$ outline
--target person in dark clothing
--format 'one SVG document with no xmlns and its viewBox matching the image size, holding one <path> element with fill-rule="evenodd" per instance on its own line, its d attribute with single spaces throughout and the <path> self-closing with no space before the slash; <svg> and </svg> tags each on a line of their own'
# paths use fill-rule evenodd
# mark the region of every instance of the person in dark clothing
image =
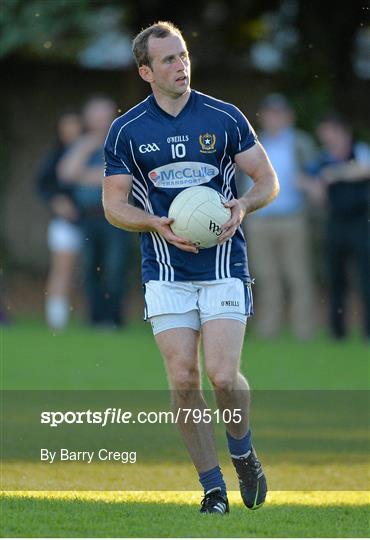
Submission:
<svg viewBox="0 0 370 540">
<path fill-rule="evenodd" d="M 363 305 L 363 328 L 366 339 L 370 339 L 370 230 L 369 226 L 370 202 L 370 147 L 362 142 L 355 142 L 349 125 L 337 115 L 330 114 L 323 118 L 317 126 L 317 134 L 323 150 L 318 161 L 310 170 L 319 176 L 326 188 L 327 212 L 327 257 L 330 292 L 330 326 L 333 337 L 340 339 L 346 337 L 346 300 L 348 285 L 347 272 L 349 263 L 354 262 L 357 273 L 357 279 Z"/>
<path fill-rule="evenodd" d="M 86 291 L 88 302 L 89 321 L 94 327 L 116 328 L 122 325 L 122 300 L 125 287 L 125 278 L 129 241 L 128 233 L 113 227 L 106 221 L 102 204 L 102 184 L 104 169 L 103 146 L 107 132 L 115 114 L 116 106 L 109 98 L 97 96 L 90 99 L 84 107 L 82 112 L 84 125 L 86 131 L 64 156 L 58 168 L 59 173 L 64 182 L 71 190 L 73 198 L 79 209 L 83 234 L 83 260 Z"/>
<path fill-rule="evenodd" d="M 57 174 L 57 167 L 60 160 L 67 150 L 81 134 L 82 128 L 80 116 L 74 112 L 69 112 L 61 115 L 57 124 L 57 142 L 49 151 L 42 162 L 36 177 L 36 181 L 38 193 L 47 205 L 53 216 L 48 225 L 48 245 L 50 253 L 50 266 L 47 281 L 47 286 L 45 306 L 46 323 L 53 329 L 62 330 L 68 323 L 70 311 L 69 297 L 76 263 L 81 246 L 81 232 L 78 222 L 79 214 L 72 197 L 71 189 L 63 184 Z"/>
</svg>

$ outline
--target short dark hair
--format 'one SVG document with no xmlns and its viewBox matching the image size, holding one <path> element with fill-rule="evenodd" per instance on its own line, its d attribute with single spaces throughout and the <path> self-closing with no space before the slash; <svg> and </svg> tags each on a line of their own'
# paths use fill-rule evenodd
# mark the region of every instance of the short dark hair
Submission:
<svg viewBox="0 0 370 540">
<path fill-rule="evenodd" d="M 318 125 L 324 124 L 328 124 L 328 123 L 340 128 L 345 131 L 349 132 L 353 131 L 350 124 L 347 120 L 347 119 L 337 112 L 333 111 L 328 111 L 321 116 L 318 122 Z"/>
<path fill-rule="evenodd" d="M 264 97 L 260 105 L 260 109 L 267 109 L 276 108 L 288 111 L 293 110 L 287 98 L 283 94 L 277 93 L 272 93 Z"/>
<path fill-rule="evenodd" d="M 102 93 L 97 93 L 89 96 L 85 102 L 82 107 L 82 113 L 83 113 L 92 105 L 94 105 L 98 103 L 104 103 L 111 106 L 112 108 L 116 110 L 117 106 L 115 102 L 109 95 Z"/>
<path fill-rule="evenodd" d="M 179 28 L 175 26 L 172 22 L 166 21 L 159 21 L 144 29 L 133 39 L 132 50 L 137 66 L 139 67 L 144 65 L 151 66 L 151 59 L 148 52 L 148 42 L 150 37 L 152 36 L 156 38 L 165 38 L 172 34 L 178 35 L 182 39 L 184 39 Z"/>
</svg>

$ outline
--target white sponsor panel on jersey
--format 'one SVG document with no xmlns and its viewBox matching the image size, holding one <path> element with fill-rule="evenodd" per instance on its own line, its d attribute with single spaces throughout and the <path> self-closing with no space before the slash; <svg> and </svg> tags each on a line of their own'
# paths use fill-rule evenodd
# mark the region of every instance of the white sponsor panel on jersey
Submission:
<svg viewBox="0 0 370 540">
<path fill-rule="evenodd" d="M 179 188 L 199 185 L 202 184 L 207 183 L 219 174 L 219 169 L 212 165 L 200 162 L 184 162 L 186 161 L 172 163 L 153 169 L 148 174 L 149 179 L 153 182 L 156 187 L 165 188 Z"/>
</svg>

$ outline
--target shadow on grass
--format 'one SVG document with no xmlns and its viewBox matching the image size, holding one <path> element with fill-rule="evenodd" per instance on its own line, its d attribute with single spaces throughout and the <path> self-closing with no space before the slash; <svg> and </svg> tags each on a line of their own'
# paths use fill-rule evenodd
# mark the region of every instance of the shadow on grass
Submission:
<svg viewBox="0 0 370 540">
<path fill-rule="evenodd" d="M 76 498 L 67 500 L 42 498 L 5 496 L 1 499 L 2 530 L 1 537 L 227 537 L 367 537 L 369 533 L 368 506 L 333 504 L 324 506 L 293 504 L 286 505 L 268 504 L 258 512 L 251 512 L 239 505 L 232 505 L 230 516 L 205 516 L 199 514 L 197 505 L 147 502 L 87 501 Z"/>
</svg>

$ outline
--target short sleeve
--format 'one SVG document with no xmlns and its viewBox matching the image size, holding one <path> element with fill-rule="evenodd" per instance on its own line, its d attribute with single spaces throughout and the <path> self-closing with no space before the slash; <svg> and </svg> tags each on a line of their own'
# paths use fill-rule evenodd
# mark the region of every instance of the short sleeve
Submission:
<svg viewBox="0 0 370 540">
<path fill-rule="evenodd" d="M 132 175 L 132 160 L 126 139 L 125 139 L 122 127 L 117 126 L 117 123 L 113 123 L 109 131 L 105 142 L 104 149 L 105 164 L 104 177 L 120 174 Z"/>
<path fill-rule="evenodd" d="M 320 150 L 316 155 L 314 159 L 305 163 L 303 168 L 303 172 L 310 176 L 318 178 L 320 174 L 322 168 L 329 164 L 330 164 L 327 153 L 323 150 Z"/>
<path fill-rule="evenodd" d="M 359 142 L 355 144 L 354 149 L 354 156 L 356 161 L 365 165 L 370 165 L 370 146 L 363 142 Z"/>
<path fill-rule="evenodd" d="M 257 136 L 252 126 L 244 115 L 237 107 L 234 107 L 230 113 L 232 120 L 230 118 L 230 128 L 229 132 L 231 149 L 231 155 L 234 156 L 237 154 L 249 149 L 257 143 Z"/>
<path fill-rule="evenodd" d="M 304 168 L 303 169 L 304 173 L 305 173 L 311 176 L 318 176 L 322 167 L 322 163 L 318 160 L 314 160 L 305 164 Z"/>
</svg>

